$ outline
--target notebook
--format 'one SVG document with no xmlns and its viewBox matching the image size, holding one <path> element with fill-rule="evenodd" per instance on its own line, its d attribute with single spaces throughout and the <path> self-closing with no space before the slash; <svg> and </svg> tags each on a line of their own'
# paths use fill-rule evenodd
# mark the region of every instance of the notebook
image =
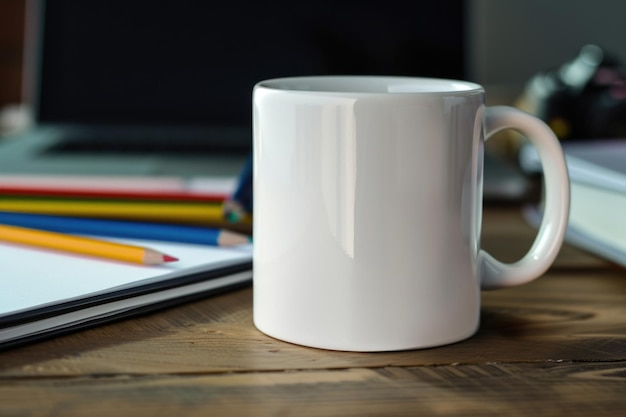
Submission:
<svg viewBox="0 0 626 417">
<path fill-rule="evenodd" d="M 26 135 L 3 140 L 0 145 L 0 173 L 159 175 L 236 175 L 251 147 L 251 93 L 254 84 L 263 79 L 285 76 L 321 74 L 392 74 L 463 78 L 465 70 L 464 38 L 465 24 L 465 0 L 447 0 L 428 3 L 392 0 L 381 7 L 378 1 L 345 1 L 323 0 L 306 3 L 279 0 L 270 4 L 251 0 L 222 2 L 123 0 L 28 0 L 25 95 L 34 110 L 35 126 Z"/>
<path fill-rule="evenodd" d="M 619 138 L 609 139 L 583 140 L 562 143 L 570 179 L 570 192 L 571 198 L 569 220 L 565 240 L 574 245 L 626 267 L 626 223 L 623 216 L 626 211 L 626 140 Z M 536 174 L 542 172 L 538 154 L 532 146 L 526 145 L 520 151 L 520 166 L 528 172 Z M 531 225 L 537 226 L 542 218 L 542 201 L 539 207 L 526 207 L 523 212 L 526 219 Z"/>
<path fill-rule="evenodd" d="M 0 254 L 3 278 L 0 282 L 0 350 L 30 342 L 75 331 L 87 327 L 144 313 L 172 305 L 218 293 L 249 284 L 252 278 L 252 244 L 226 248 L 206 245 L 133 239 L 109 238 L 116 242 L 138 245 L 178 256 L 180 261 L 154 266 L 138 265 L 67 253 L 9 244 L 0 242 Z"/>
</svg>

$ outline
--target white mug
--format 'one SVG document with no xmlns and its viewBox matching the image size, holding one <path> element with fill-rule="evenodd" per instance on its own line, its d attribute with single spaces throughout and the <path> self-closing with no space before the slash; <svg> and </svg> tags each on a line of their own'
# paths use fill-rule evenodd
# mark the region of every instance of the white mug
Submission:
<svg viewBox="0 0 626 417">
<path fill-rule="evenodd" d="M 481 289 L 493 289 L 525 283 L 542 275 L 552 263 L 561 246 L 569 214 L 569 181 L 561 147 L 549 128 L 537 118 L 509 107 L 484 107 L 484 89 L 477 84 L 461 81 L 404 77 L 319 76 L 276 79 L 259 82 L 253 92 L 254 160 L 254 276 L 253 280 L 254 322 L 259 330 L 278 339 L 307 346 L 345 351 L 382 351 L 424 348 L 457 342 L 473 335 L 479 326 Z M 483 139 L 497 131 L 510 128 L 523 132 L 538 150 L 545 176 L 545 213 L 535 241 L 528 253 L 518 262 L 510 264 L 500 262 L 480 248 L 482 208 Z"/>
</svg>

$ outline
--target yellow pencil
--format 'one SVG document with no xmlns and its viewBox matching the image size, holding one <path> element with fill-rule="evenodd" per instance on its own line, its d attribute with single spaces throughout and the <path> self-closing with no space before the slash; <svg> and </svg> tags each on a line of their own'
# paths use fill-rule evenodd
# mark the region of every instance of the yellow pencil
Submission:
<svg viewBox="0 0 626 417">
<path fill-rule="evenodd" d="M 73 216 L 78 217 L 89 217 L 181 223 L 212 225 L 225 223 L 221 206 L 216 204 L 206 204 L 175 202 L 153 202 L 149 203 L 124 201 L 93 201 L 44 199 L 40 200 L 14 198 L 6 199 L 2 198 L 0 202 L 0 210 L 18 212 L 40 214 Z"/>
<path fill-rule="evenodd" d="M 58 233 L 0 224 L 0 240 L 20 244 L 87 255 L 128 262 L 151 265 L 177 261 L 177 258 L 150 249 L 137 246 L 127 245 Z"/>
</svg>

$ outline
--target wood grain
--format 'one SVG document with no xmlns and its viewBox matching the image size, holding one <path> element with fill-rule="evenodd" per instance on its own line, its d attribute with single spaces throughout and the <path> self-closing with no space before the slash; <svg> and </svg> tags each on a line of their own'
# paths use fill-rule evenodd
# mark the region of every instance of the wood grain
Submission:
<svg viewBox="0 0 626 417">
<path fill-rule="evenodd" d="M 270 338 L 257 331 L 252 322 L 251 303 L 251 289 L 246 289 L 221 297 L 201 301 L 162 312 L 93 329 L 1 353 L 0 376 L 72 376 L 88 374 L 106 375 L 125 374 L 204 373 L 313 369 L 338 369 L 356 367 L 406 366 L 519 361 L 596 360 L 626 360 L 626 279 L 618 272 L 612 271 L 603 275 L 581 275 L 572 280 L 571 275 L 551 274 L 533 283 L 517 288 L 485 293 L 481 328 L 475 336 L 463 342 L 435 349 L 371 354 L 327 351 L 293 345 Z"/>
<path fill-rule="evenodd" d="M 508 416 L 620 416 L 626 409 L 626 362 L 605 364 L 564 362 L 560 363 L 501 364 L 497 363 L 428 367 L 384 367 L 372 369 L 357 368 L 326 371 L 307 370 L 288 372 L 266 372 L 207 375 L 168 375 L 58 378 L 41 380 L 0 380 L 0 413 L 4 416 L 109 416 L 124 413 L 135 416 L 258 416 L 262 415 L 327 416 Z"/>
<path fill-rule="evenodd" d="M 533 416 L 620 415 L 626 407 L 626 271 L 573 248 L 564 247 L 555 266 L 541 279 L 520 287 L 484 293 L 481 323 L 478 333 L 464 342 L 438 348 L 403 352 L 366 353 L 335 352 L 297 346 L 267 337 L 255 329 L 252 320 L 252 292 L 249 288 L 0 353 L 0 416 L 158 415 L 326 415 Z M 527 249 L 535 233 L 511 209 L 487 212 L 483 245 L 495 255 L 514 259 Z"/>
</svg>

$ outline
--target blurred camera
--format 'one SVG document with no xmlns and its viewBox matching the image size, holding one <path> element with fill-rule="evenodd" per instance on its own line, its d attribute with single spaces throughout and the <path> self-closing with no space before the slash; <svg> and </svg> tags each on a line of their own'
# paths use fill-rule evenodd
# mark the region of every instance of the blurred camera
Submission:
<svg viewBox="0 0 626 417">
<path fill-rule="evenodd" d="M 518 106 L 544 120 L 560 139 L 588 139 L 618 137 L 626 137 L 626 79 L 621 72 L 620 63 L 595 45 L 586 45 L 581 50 L 578 56 L 555 70 L 537 74 L 527 84 Z"/>
</svg>

